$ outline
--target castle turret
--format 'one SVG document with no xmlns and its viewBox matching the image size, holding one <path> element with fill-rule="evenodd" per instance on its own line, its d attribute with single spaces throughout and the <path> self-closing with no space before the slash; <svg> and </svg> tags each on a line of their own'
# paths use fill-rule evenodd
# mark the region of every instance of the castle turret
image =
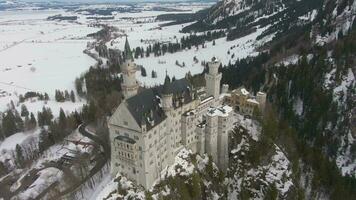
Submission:
<svg viewBox="0 0 356 200">
<path fill-rule="evenodd" d="M 208 62 L 209 73 L 205 74 L 206 86 L 206 92 L 208 96 L 212 96 L 216 99 L 218 99 L 220 94 L 220 83 L 222 76 L 222 74 L 218 72 L 219 67 L 221 63 L 217 60 L 214 57 L 211 62 Z"/>
<path fill-rule="evenodd" d="M 173 95 L 171 91 L 170 84 L 170 79 L 168 75 L 166 75 L 166 76 L 163 87 L 162 96 L 162 107 L 164 111 L 168 111 L 172 108 L 173 104 Z"/>
<path fill-rule="evenodd" d="M 138 88 L 138 83 L 137 83 L 135 74 L 137 70 L 137 67 L 134 61 L 131 49 L 127 37 L 126 39 L 125 46 L 123 54 L 124 61 L 121 66 L 121 70 L 123 79 L 123 81 L 121 85 L 124 96 L 126 99 L 131 97 L 137 94 Z"/>
</svg>

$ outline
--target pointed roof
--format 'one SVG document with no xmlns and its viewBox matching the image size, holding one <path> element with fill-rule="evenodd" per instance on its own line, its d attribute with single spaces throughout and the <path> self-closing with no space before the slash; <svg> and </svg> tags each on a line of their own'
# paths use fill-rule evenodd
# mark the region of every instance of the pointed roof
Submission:
<svg viewBox="0 0 356 200">
<path fill-rule="evenodd" d="M 146 89 L 142 91 L 136 95 L 127 99 L 126 104 L 129 111 L 135 119 L 138 124 L 142 127 L 143 124 L 146 124 L 147 128 L 147 131 L 151 129 L 155 126 L 159 124 L 167 118 L 163 110 L 160 105 L 160 101 L 156 96 L 162 97 L 161 95 L 163 92 L 164 85 Z M 184 102 L 187 103 L 191 102 L 193 100 L 189 93 L 190 92 L 185 92 L 189 86 L 188 80 L 184 79 L 180 79 L 169 83 L 169 94 L 178 95 L 182 94 L 182 98 L 184 98 Z M 154 121 L 154 126 L 150 125 L 147 120 L 149 115 Z"/>
<path fill-rule="evenodd" d="M 171 81 L 170 78 L 167 73 L 166 71 L 166 75 L 163 87 L 162 94 L 165 95 L 170 94 L 171 92 L 170 86 L 171 84 L 170 85 Z"/>
<path fill-rule="evenodd" d="M 126 37 L 125 45 L 124 50 L 124 56 L 125 60 L 134 60 L 133 58 L 132 51 L 129 44 L 128 37 Z"/>
</svg>

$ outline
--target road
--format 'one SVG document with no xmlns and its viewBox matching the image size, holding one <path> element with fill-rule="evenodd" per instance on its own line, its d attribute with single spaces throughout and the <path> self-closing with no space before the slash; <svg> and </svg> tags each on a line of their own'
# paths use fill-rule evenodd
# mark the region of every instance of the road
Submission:
<svg viewBox="0 0 356 200">
<path fill-rule="evenodd" d="M 77 191 L 80 187 L 83 184 L 102 169 L 108 161 L 110 153 L 110 149 L 108 145 L 100 138 L 97 135 L 93 134 L 86 130 L 86 124 L 81 124 L 78 129 L 79 132 L 84 136 L 89 138 L 101 146 L 104 151 L 101 154 L 104 156 L 97 156 L 96 164 L 90 171 L 90 172 L 85 178 L 78 182 L 73 184 L 73 185 L 58 194 L 57 196 L 53 197 L 53 199 L 64 199 L 66 196 L 71 194 Z"/>
</svg>

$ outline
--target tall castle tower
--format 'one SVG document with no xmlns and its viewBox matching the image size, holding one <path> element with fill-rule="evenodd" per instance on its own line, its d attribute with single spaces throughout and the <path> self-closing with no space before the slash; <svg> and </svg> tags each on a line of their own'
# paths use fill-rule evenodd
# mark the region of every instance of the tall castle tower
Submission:
<svg viewBox="0 0 356 200">
<path fill-rule="evenodd" d="M 124 61 L 122 65 L 121 66 L 121 70 L 123 78 L 123 82 L 122 82 L 121 86 L 125 99 L 127 99 L 137 94 L 139 85 L 137 83 L 135 74 L 137 70 L 137 66 L 134 62 L 134 60 L 130 46 L 127 38 L 126 37 L 125 46 L 125 47 L 123 55 Z"/>
<path fill-rule="evenodd" d="M 162 96 L 162 107 L 165 112 L 167 112 L 171 110 L 173 106 L 173 99 L 172 101 L 173 95 L 171 91 L 170 84 L 170 79 L 168 75 L 166 73 L 166 76 L 163 87 Z"/>
<path fill-rule="evenodd" d="M 218 99 L 220 94 L 220 83 L 222 76 L 222 74 L 218 72 L 219 66 L 220 66 L 220 62 L 216 59 L 214 57 L 211 62 L 208 62 L 209 73 L 205 74 L 206 85 L 206 89 L 207 95 L 212 96 L 216 99 Z"/>
</svg>

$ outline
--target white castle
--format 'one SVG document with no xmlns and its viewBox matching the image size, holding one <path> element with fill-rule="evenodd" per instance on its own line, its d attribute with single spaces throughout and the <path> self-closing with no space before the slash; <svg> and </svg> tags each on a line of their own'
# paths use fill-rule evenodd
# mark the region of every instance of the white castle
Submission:
<svg viewBox="0 0 356 200">
<path fill-rule="evenodd" d="M 233 128 L 232 117 L 232 107 L 222 104 L 225 95 L 220 93 L 220 83 L 222 76 L 218 71 L 220 62 L 214 60 L 208 63 L 209 73 L 205 74 L 206 88 L 194 89 L 186 79 L 171 81 L 167 75 L 163 85 L 138 92 L 138 84 L 135 77 L 136 68 L 128 42 L 126 39 L 124 56 L 125 60 L 121 67 L 123 78 L 122 89 L 125 99 L 119 106 L 108 122 L 111 144 L 111 173 L 114 177 L 118 172 L 147 189 L 159 178 L 162 170 L 173 163 L 176 155 L 183 148 L 189 149 L 194 153 L 211 155 L 214 161 L 221 170 L 226 171 L 228 164 L 228 132 Z M 222 91 L 227 92 L 227 85 Z"/>
</svg>

